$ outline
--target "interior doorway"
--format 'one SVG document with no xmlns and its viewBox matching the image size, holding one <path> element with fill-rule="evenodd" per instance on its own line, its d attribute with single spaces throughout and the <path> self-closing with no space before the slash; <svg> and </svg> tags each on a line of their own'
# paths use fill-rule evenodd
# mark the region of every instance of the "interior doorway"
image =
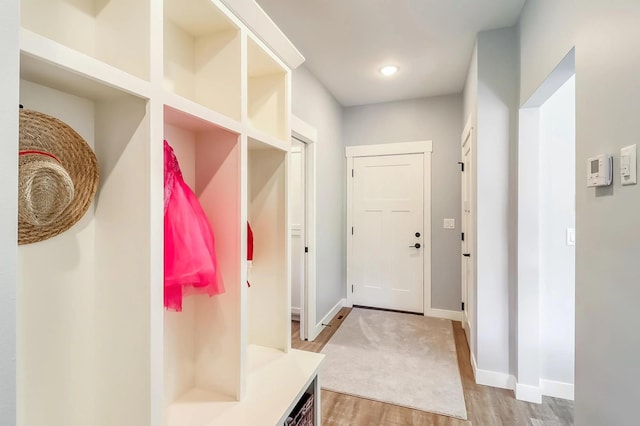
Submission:
<svg viewBox="0 0 640 426">
<path fill-rule="evenodd" d="M 301 314 L 304 303 L 304 293 L 306 269 L 305 253 L 306 243 L 306 236 L 305 215 L 306 211 L 305 170 L 305 144 L 293 137 L 291 141 L 290 166 L 290 194 L 289 198 L 290 202 L 291 225 L 290 229 L 291 249 L 291 315 L 293 320 L 301 321 Z"/>
<path fill-rule="evenodd" d="M 290 267 L 291 287 L 290 305 L 292 319 L 300 321 L 300 340 L 314 340 L 318 333 L 316 325 L 316 159 L 317 130 L 297 117 L 292 115 L 292 122 L 291 149 L 289 157 L 289 213 L 291 257 Z"/>
<path fill-rule="evenodd" d="M 575 204 L 576 168 L 581 166 L 575 163 L 575 58 L 572 50 L 520 110 L 520 136 L 518 154 L 518 314 L 518 352 L 516 398 L 531 402 L 540 402 L 543 395 L 573 400 L 574 393 L 575 343 Z"/>
</svg>

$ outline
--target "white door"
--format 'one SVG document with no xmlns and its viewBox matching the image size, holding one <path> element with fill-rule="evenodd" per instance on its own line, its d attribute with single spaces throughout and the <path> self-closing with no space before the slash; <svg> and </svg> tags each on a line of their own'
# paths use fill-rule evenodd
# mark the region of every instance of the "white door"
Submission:
<svg viewBox="0 0 640 426">
<path fill-rule="evenodd" d="M 304 144 L 292 138 L 292 148 L 290 156 L 290 195 L 291 229 L 290 233 L 291 243 L 291 308 L 292 318 L 301 320 L 301 339 L 303 339 L 304 329 L 302 322 L 304 315 L 302 315 L 303 303 L 302 304 L 305 279 L 305 173 Z"/>
<path fill-rule="evenodd" d="M 353 161 L 352 234 L 353 304 L 411 312 L 423 313 L 424 269 L 425 244 L 423 236 L 424 154 L 406 154 L 365 157 L 356 157 Z"/>
<path fill-rule="evenodd" d="M 474 289 L 472 251 L 473 245 L 472 240 L 474 236 L 472 214 L 473 203 L 472 158 L 472 148 L 473 144 L 472 135 L 472 129 L 470 126 L 463 135 L 462 140 L 462 166 L 463 168 L 461 181 L 462 185 L 461 191 L 462 199 L 462 231 L 463 235 L 462 248 L 462 292 L 463 314 L 463 326 L 468 342 L 471 348 L 471 327 Z"/>
</svg>

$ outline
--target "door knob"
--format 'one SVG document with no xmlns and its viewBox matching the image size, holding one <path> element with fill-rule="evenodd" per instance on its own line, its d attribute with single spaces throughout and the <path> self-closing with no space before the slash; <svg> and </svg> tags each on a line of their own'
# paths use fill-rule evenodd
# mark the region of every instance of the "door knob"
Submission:
<svg viewBox="0 0 640 426">
<path fill-rule="evenodd" d="M 463 256 L 468 257 L 472 256 L 471 255 L 470 253 L 464 253 Z"/>
<path fill-rule="evenodd" d="M 419 249 L 420 247 L 421 249 L 421 244 L 419 243 L 415 243 L 416 244 L 408 247 Z"/>
</svg>

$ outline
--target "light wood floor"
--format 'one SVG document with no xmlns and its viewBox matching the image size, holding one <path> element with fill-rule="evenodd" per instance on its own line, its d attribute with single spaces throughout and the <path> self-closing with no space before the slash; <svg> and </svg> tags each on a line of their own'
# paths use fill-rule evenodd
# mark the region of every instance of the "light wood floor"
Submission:
<svg viewBox="0 0 640 426">
<path fill-rule="evenodd" d="M 517 401 L 514 397 L 512 391 L 477 385 L 474 379 L 469 357 L 469 349 L 460 322 L 453 322 L 457 353 L 469 421 L 462 420 L 369 400 L 324 390 L 321 396 L 323 425 L 382 426 L 420 425 L 429 426 L 562 426 L 573 425 L 573 402 L 559 399 L 544 397 L 541 405 Z M 343 308 L 336 317 L 314 342 L 299 341 L 299 322 L 292 322 L 292 347 L 319 353 L 350 312 L 350 308 Z"/>
</svg>

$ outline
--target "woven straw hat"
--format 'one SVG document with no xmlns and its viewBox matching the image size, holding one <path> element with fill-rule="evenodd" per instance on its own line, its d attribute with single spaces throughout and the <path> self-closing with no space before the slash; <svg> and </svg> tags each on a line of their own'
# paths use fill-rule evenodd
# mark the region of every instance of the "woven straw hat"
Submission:
<svg viewBox="0 0 640 426">
<path fill-rule="evenodd" d="M 18 245 L 27 244 L 49 239 L 67 230 L 83 217 L 89 207 L 97 189 L 99 175 L 97 161 L 94 153 L 81 136 L 65 123 L 51 116 L 30 110 L 20 109 L 19 144 Z"/>
</svg>

